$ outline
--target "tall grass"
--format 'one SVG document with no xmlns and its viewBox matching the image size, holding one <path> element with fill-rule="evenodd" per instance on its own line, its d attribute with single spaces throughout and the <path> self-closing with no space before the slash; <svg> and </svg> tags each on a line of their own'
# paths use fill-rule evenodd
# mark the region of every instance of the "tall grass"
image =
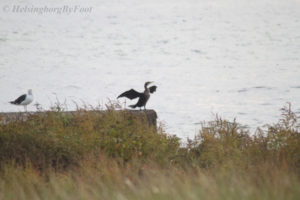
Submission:
<svg viewBox="0 0 300 200">
<path fill-rule="evenodd" d="M 142 165 L 132 161 L 125 166 L 120 166 L 116 160 L 103 155 L 96 160 L 86 160 L 80 162 L 80 167 L 63 172 L 57 173 L 50 171 L 46 173 L 42 173 L 34 169 L 30 166 L 22 167 L 18 167 L 11 165 L 7 165 L 2 168 L 0 174 L 0 199 L 101 199 L 207 199 L 211 200 L 228 199 L 236 200 L 245 199 L 271 199 L 275 200 L 290 199 L 299 199 L 300 192 L 299 188 L 300 184 L 299 178 L 290 173 L 267 166 L 259 169 L 240 172 L 198 170 L 186 170 L 172 166 L 167 168 L 159 166 L 154 163 L 149 163 Z"/>
<path fill-rule="evenodd" d="M 252 135 L 235 121 L 231 122 L 218 117 L 213 121 L 203 124 L 199 134 L 184 147 L 180 143 L 178 138 L 166 134 L 161 129 L 155 130 L 125 111 L 115 111 L 111 106 L 101 117 L 96 109 L 92 112 L 80 109 L 72 115 L 66 115 L 62 112 L 47 112 L 43 115 L 32 115 L 26 122 L 22 120 L 0 125 L 0 199 L 213 199 L 299 199 L 300 193 L 300 136 L 297 118 L 289 103 L 282 111 L 282 118 L 276 123 L 268 126 L 266 130 L 259 129 Z"/>
</svg>

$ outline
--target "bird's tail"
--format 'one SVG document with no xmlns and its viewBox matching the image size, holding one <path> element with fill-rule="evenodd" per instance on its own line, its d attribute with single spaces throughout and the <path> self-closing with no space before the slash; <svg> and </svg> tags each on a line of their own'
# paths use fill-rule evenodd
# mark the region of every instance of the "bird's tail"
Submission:
<svg viewBox="0 0 300 200">
<path fill-rule="evenodd" d="M 13 101 L 8 102 L 10 103 L 13 104 L 17 104 Z"/>
<path fill-rule="evenodd" d="M 129 107 L 134 108 L 136 108 L 136 105 L 129 105 Z"/>
</svg>

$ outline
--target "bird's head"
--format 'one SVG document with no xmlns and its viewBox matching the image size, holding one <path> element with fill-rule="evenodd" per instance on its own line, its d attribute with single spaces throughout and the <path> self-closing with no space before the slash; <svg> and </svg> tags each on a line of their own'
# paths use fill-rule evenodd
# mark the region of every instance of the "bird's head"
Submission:
<svg viewBox="0 0 300 200">
<path fill-rule="evenodd" d="M 145 86 L 145 89 L 149 84 L 153 83 L 153 81 L 150 81 L 146 82 L 144 86 Z"/>
<path fill-rule="evenodd" d="M 29 95 L 32 95 L 32 89 L 29 89 L 28 92 Z"/>
</svg>

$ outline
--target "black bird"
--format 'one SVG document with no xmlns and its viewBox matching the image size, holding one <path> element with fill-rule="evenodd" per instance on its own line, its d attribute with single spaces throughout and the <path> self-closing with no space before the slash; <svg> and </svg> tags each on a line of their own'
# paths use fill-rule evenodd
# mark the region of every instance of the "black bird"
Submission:
<svg viewBox="0 0 300 200">
<path fill-rule="evenodd" d="M 141 110 L 141 107 L 145 107 L 143 108 L 146 109 L 146 104 L 150 97 L 150 93 L 154 93 L 156 90 L 157 86 L 152 86 L 148 88 L 147 86 L 153 82 L 146 82 L 144 85 L 145 90 L 144 91 L 143 93 L 137 92 L 137 91 L 133 89 L 126 91 L 118 96 L 117 98 L 124 97 L 126 97 L 132 100 L 132 99 L 139 98 L 138 102 L 134 105 L 130 105 L 129 107 L 133 108 L 140 107 Z"/>
</svg>

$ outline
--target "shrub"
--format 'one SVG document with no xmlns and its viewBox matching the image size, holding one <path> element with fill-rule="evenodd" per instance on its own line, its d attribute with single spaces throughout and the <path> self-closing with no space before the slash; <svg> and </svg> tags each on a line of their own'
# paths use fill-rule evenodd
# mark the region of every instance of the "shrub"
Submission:
<svg viewBox="0 0 300 200">
<path fill-rule="evenodd" d="M 27 161 L 31 161 L 35 167 L 42 168 L 46 168 L 50 166 L 57 168 L 64 168 L 70 165 L 74 165 L 87 154 L 92 152 L 96 155 L 102 152 L 112 157 L 116 157 L 125 162 L 134 158 L 138 158 L 142 160 L 151 159 L 161 160 L 160 161 L 174 155 L 179 147 L 179 142 L 178 138 L 169 136 L 162 132 L 158 133 L 154 128 L 150 127 L 141 120 L 135 117 L 127 111 L 117 111 L 111 109 L 101 112 L 98 110 L 89 111 L 85 110 L 79 110 L 70 114 L 66 114 L 60 111 L 55 112 L 49 111 L 42 114 L 31 114 L 27 120 L 19 120 L 0 125 L 0 163 L 13 160 L 18 163 L 23 164 Z"/>
<path fill-rule="evenodd" d="M 300 138 L 299 127 L 297 124 L 297 116 L 291 110 L 291 106 L 290 104 L 282 109 L 282 114 L 283 118 L 279 120 L 279 122 L 273 125 L 268 125 L 267 130 L 257 129 L 256 133 L 251 136 L 248 131 L 239 125 L 236 121 L 230 122 L 217 117 L 215 121 L 204 123 L 199 133 L 196 137 L 194 141 L 190 141 L 189 146 L 190 150 L 189 154 L 190 160 L 193 164 L 202 168 L 214 168 L 223 169 L 242 170 L 257 166 L 270 165 L 277 168 L 288 170 L 295 170 L 299 172 L 300 168 Z"/>
</svg>

